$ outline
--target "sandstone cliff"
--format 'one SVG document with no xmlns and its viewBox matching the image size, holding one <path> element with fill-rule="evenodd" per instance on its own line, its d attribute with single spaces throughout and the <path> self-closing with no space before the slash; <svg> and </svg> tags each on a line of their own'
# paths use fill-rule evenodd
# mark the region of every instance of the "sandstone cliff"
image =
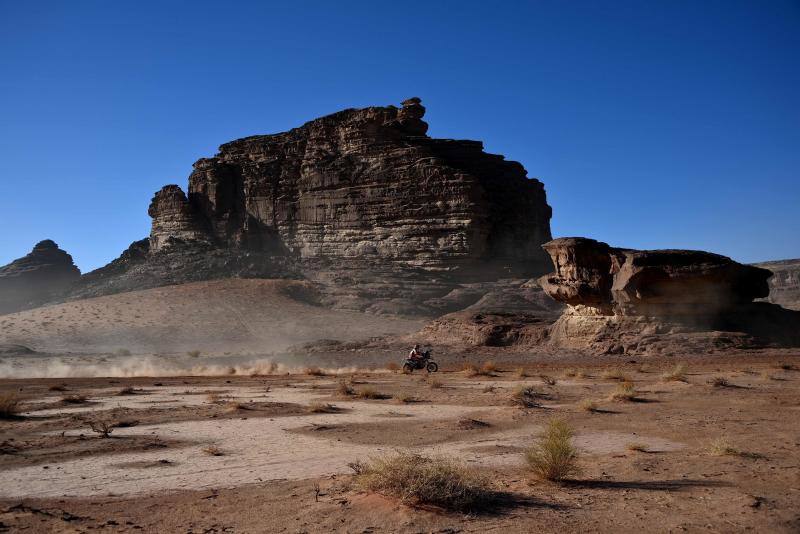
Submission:
<svg viewBox="0 0 800 534">
<path fill-rule="evenodd" d="M 770 289 L 769 295 L 765 300 L 772 303 L 780 305 L 785 308 L 800 311 L 800 259 L 785 260 L 765 262 L 753 265 L 772 271 L 773 275 L 768 281 Z"/>
<path fill-rule="evenodd" d="M 74 264 L 71 256 L 51 240 L 43 240 L 35 245 L 29 254 L 0 268 L 0 313 L 8 313 L 40 305 L 49 299 L 56 297 L 64 292 L 80 278 L 80 271 Z"/>
<path fill-rule="evenodd" d="M 724 256 L 701 251 L 671 250 L 644 251 L 618 248 L 588 238 L 560 238 L 543 245 L 552 259 L 556 271 L 541 278 L 540 283 L 545 292 L 556 300 L 567 304 L 567 309 L 550 330 L 550 342 L 556 345 L 617 353 L 668 352 L 734 347 L 752 347 L 769 345 L 800 346 L 800 314 L 774 305 L 752 301 L 769 295 L 768 279 L 773 275 L 769 270 L 738 263 Z"/>
<path fill-rule="evenodd" d="M 423 117 L 426 110 L 417 97 L 396 106 L 349 109 L 326 116 L 284 133 L 249 137 L 221 145 L 218 155 L 196 161 L 186 195 L 178 185 L 167 185 L 155 195 L 148 210 L 153 222 L 148 242 L 136 242 L 119 260 L 87 276 L 76 295 L 91 296 L 174 283 L 225 277 L 306 278 L 320 285 L 323 305 L 378 313 L 433 314 L 454 310 L 444 297 L 465 285 L 506 278 L 537 276 L 547 271 L 548 261 L 540 245 L 551 239 L 549 223 L 551 215 L 542 182 L 528 177 L 522 165 L 484 152 L 480 142 L 429 138 Z M 471 304 L 486 295 L 478 290 Z"/>
</svg>

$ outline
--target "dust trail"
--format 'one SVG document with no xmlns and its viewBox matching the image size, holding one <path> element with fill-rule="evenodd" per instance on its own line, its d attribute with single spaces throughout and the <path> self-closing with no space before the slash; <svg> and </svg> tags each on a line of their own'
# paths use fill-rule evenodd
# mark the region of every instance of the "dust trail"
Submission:
<svg viewBox="0 0 800 534">
<path fill-rule="evenodd" d="M 21 362 L 20 360 L 0 363 L 0 378 L 79 378 L 102 377 L 163 377 L 186 376 L 242 376 L 288 374 L 302 374 L 309 366 L 288 365 L 264 358 L 250 359 L 228 358 L 211 362 L 199 362 L 195 360 L 168 360 L 162 357 L 153 357 L 131 356 L 108 361 L 104 358 L 98 358 L 88 362 L 86 358 L 71 361 L 63 358 Z M 351 374 L 368 370 L 356 367 L 325 368 L 314 367 L 327 375 Z"/>
</svg>

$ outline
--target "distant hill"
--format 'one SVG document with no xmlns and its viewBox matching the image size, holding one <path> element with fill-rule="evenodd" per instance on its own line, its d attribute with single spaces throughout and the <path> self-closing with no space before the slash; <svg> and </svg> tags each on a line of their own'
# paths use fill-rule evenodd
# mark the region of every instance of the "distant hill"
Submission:
<svg viewBox="0 0 800 534">
<path fill-rule="evenodd" d="M 800 310 L 800 259 L 785 259 L 787 260 L 771 261 L 754 264 L 754 265 L 771 270 L 775 274 L 768 281 L 770 288 L 770 295 L 766 300 L 790 309 Z"/>
</svg>

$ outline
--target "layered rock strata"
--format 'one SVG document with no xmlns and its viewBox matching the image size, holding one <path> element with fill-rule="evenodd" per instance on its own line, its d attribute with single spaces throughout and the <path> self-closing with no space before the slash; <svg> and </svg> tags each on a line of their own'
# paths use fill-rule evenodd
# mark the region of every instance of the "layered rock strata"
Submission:
<svg viewBox="0 0 800 534">
<path fill-rule="evenodd" d="M 767 269 L 771 271 L 774 275 L 768 281 L 770 289 L 769 295 L 765 300 L 772 303 L 780 305 L 786 309 L 800 310 L 800 259 L 792 259 L 788 260 L 773 261 L 755 264 L 755 266 Z"/>
<path fill-rule="evenodd" d="M 789 345 L 800 344 L 800 314 L 765 303 L 753 303 L 754 299 L 767 297 L 769 293 L 768 279 L 773 275 L 769 270 L 738 263 L 724 256 L 701 251 L 671 250 L 644 251 L 618 248 L 588 238 L 560 238 L 542 245 L 551 257 L 556 271 L 538 279 L 544 291 L 554 299 L 567 305 L 567 309 L 551 329 L 550 342 L 562 346 L 616 353 L 665 352 L 685 350 L 690 342 L 693 349 L 736 346 Z"/>
</svg>

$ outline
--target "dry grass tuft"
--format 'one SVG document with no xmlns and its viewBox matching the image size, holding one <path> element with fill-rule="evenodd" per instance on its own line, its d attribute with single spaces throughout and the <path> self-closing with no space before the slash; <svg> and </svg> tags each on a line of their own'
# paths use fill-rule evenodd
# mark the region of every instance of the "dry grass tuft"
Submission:
<svg viewBox="0 0 800 534">
<path fill-rule="evenodd" d="M 577 373 L 576 369 L 572 368 L 568 368 L 563 371 L 562 376 L 566 378 L 571 378 L 576 377 Z"/>
<path fill-rule="evenodd" d="M 307 411 L 310 413 L 336 413 L 340 411 L 340 409 L 334 405 L 326 403 L 314 402 L 307 407 Z"/>
<path fill-rule="evenodd" d="M 206 454 L 212 456 L 223 456 L 224 452 L 216 445 L 211 444 L 205 447 L 201 450 Z"/>
<path fill-rule="evenodd" d="M 528 375 L 525 369 L 521 367 L 516 369 L 515 368 L 514 375 L 518 378 L 524 378 L 528 377 Z"/>
<path fill-rule="evenodd" d="M 196 358 L 197 358 L 201 355 L 201 351 L 197 350 L 191 350 L 186 353 L 189 357 Z"/>
<path fill-rule="evenodd" d="M 676 381 L 687 382 L 686 373 L 687 368 L 685 364 L 678 364 L 670 371 L 663 373 L 661 377 L 663 381 Z"/>
<path fill-rule="evenodd" d="M 440 379 L 436 378 L 428 378 L 427 381 L 429 387 L 433 389 L 439 389 L 443 387 L 443 383 Z"/>
<path fill-rule="evenodd" d="M 94 432 L 100 434 L 100 438 L 109 438 L 114 429 L 118 427 L 119 425 L 115 423 L 110 423 L 106 421 L 87 421 L 86 423 L 90 428 Z"/>
<path fill-rule="evenodd" d="M 463 512 L 475 512 L 491 508 L 497 500 L 497 494 L 491 489 L 488 479 L 455 460 L 440 458 L 432 458 L 406 453 L 398 453 L 394 455 L 373 459 L 368 463 L 355 462 L 350 465 L 355 472 L 355 483 L 362 489 L 399 498 L 403 503 L 413 505 L 421 504 L 437 506 L 449 510 Z"/>
<path fill-rule="evenodd" d="M 136 394 L 136 390 L 131 386 L 125 386 L 116 394 L 119 396 L 133 395 Z"/>
<path fill-rule="evenodd" d="M 350 383 L 344 380 L 340 380 L 337 387 L 337 394 L 341 396 L 347 396 L 347 397 L 355 395 L 355 391 Z"/>
<path fill-rule="evenodd" d="M 62 402 L 69 404 L 85 404 L 88 400 L 85 395 L 76 394 L 71 395 L 67 395 L 62 397 Z"/>
<path fill-rule="evenodd" d="M 535 390 L 533 386 L 526 386 L 522 385 L 515 389 L 510 398 L 510 402 L 514 405 L 517 405 L 526 408 L 531 408 L 541 406 L 537 399 L 540 395 Z"/>
<path fill-rule="evenodd" d="M 303 372 L 307 375 L 312 376 L 324 376 L 326 375 L 325 371 L 324 371 L 318 367 L 306 367 Z"/>
<path fill-rule="evenodd" d="M 553 386 L 556 385 L 557 381 L 556 379 L 547 375 L 542 374 L 539 377 L 544 384 L 549 386 Z"/>
<path fill-rule="evenodd" d="M 0 395 L 0 418 L 4 418 L 7 419 L 16 417 L 19 414 L 20 410 L 21 399 L 19 395 L 13 392 L 6 392 L 1 394 Z"/>
<path fill-rule="evenodd" d="M 646 444 L 637 442 L 626 443 L 626 449 L 633 452 L 649 452 L 649 448 Z"/>
<path fill-rule="evenodd" d="M 624 373 L 621 369 L 617 368 L 610 368 L 604 370 L 601 375 L 602 378 L 610 380 L 616 380 L 624 382 L 630 382 L 630 377 Z"/>
<path fill-rule="evenodd" d="M 237 412 L 243 410 L 250 410 L 254 408 L 246 403 L 235 401 L 229 401 L 224 404 L 226 412 Z"/>
<path fill-rule="evenodd" d="M 403 404 L 419 402 L 418 398 L 409 394 L 402 394 L 394 398 L 397 403 Z"/>
<path fill-rule="evenodd" d="M 764 380 L 772 380 L 774 379 L 774 375 L 768 371 L 766 370 L 765 370 L 760 373 L 760 377 Z"/>
<path fill-rule="evenodd" d="M 710 443 L 708 447 L 708 452 L 715 456 L 737 456 L 741 455 L 741 451 L 735 447 L 725 438 L 717 438 Z"/>
<path fill-rule="evenodd" d="M 573 429 L 563 420 L 554 418 L 549 421 L 547 427 L 537 441 L 526 453 L 526 460 L 533 472 L 541 479 L 553 481 L 560 481 L 578 475 L 580 471 L 577 465 L 577 449 L 572 445 Z"/>
<path fill-rule="evenodd" d="M 581 410 L 593 413 L 597 412 L 599 409 L 598 404 L 594 401 L 590 399 L 583 399 L 578 405 Z"/>
<path fill-rule="evenodd" d="M 115 350 L 115 354 L 118 356 L 129 356 L 131 355 L 131 351 L 127 349 L 123 348 L 122 348 Z"/>
<path fill-rule="evenodd" d="M 219 404 L 222 400 L 222 398 L 220 394 L 215 393 L 211 393 L 206 396 L 206 399 L 209 403 L 214 404 Z"/>
<path fill-rule="evenodd" d="M 485 393 L 492 393 L 496 390 L 495 386 L 490 384 L 485 386 L 484 387 L 482 391 Z"/>
<path fill-rule="evenodd" d="M 609 400 L 616 401 L 628 401 L 628 402 L 636 400 L 636 395 L 637 393 L 632 383 L 630 382 L 622 382 L 613 390 L 609 396 Z"/>
<path fill-rule="evenodd" d="M 482 374 L 487 375 L 491 375 L 491 374 L 496 372 L 497 371 L 497 367 L 494 361 L 485 361 L 481 367 L 481 370 Z"/>
</svg>

